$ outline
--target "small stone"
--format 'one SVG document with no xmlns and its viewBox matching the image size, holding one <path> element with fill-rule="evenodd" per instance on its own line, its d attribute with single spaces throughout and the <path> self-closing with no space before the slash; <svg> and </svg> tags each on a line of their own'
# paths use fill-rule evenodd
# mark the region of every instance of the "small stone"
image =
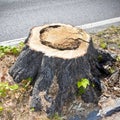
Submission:
<svg viewBox="0 0 120 120">
<path fill-rule="evenodd" d="M 112 99 L 114 98 L 109 97 L 109 98 L 99 103 L 101 106 L 100 105 L 101 109 L 99 112 L 101 116 L 109 116 L 115 113 L 120 111 L 120 98 Z"/>
<path fill-rule="evenodd" d="M 98 114 L 99 111 L 93 111 L 89 113 L 86 119 L 87 120 L 100 120 L 101 118 Z"/>
<path fill-rule="evenodd" d="M 114 87 L 114 90 L 120 90 L 120 88 L 116 87 Z"/>
</svg>

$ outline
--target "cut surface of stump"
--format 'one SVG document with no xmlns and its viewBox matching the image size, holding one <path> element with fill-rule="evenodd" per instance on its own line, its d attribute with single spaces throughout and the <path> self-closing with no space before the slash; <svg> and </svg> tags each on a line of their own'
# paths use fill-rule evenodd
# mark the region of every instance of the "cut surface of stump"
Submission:
<svg viewBox="0 0 120 120">
<path fill-rule="evenodd" d="M 67 59 L 76 58 L 80 56 L 85 54 L 89 45 L 90 40 L 90 36 L 84 31 L 82 29 L 78 29 L 69 25 L 57 24 L 58 25 L 51 24 L 53 25 L 46 25 L 38 27 L 33 28 L 30 33 L 31 34 L 27 44 L 31 49 L 36 51 L 40 51 L 48 56 L 58 57 L 60 58 Z"/>
<path fill-rule="evenodd" d="M 70 25 L 60 24 L 48 24 L 50 25 L 45 25 L 32 28 L 27 39 L 26 38 L 25 44 L 26 46 L 24 47 L 17 60 L 14 64 L 10 69 L 9 73 L 13 77 L 14 81 L 18 83 L 22 81 L 23 79 L 32 78 L 34 84 L 32 93 L 32 97 L 30 107 L 35 109 L 36 110 L 43 110 L 43 108 L 49 113 L 53 113 L 57 112 L 61 113 L 64 104 L 70 97 L 74 98 L 75 95 L 77 90 L 77 81 L 82 79 L 83 78 L 87 78 L 91 84 L 87 86 L 85 93 L 82 96 L 85 102 L 96 102 L 98 98 L 100 91 L 100 83 L 98 79 L 98 78 L 101 74 L 101 68 L 97 60 L 98 54 L 97 50 L 93 47 L 93 44 L 91 38 L 84 30 L 74 27 Z M 57 92 L 56 90 L 53 96 L 49 94 L 52 94 L 50 89 L 54 90 L 53 86 L 54 87 L 53 83 L 55 83 L 57 87 Z M 44 95 L 42 93 L 43 91 Z M 94 88 L 93 86 L 94 83 Z M 43 102 L 46 101 L 48 102 Z"/>
</svg>

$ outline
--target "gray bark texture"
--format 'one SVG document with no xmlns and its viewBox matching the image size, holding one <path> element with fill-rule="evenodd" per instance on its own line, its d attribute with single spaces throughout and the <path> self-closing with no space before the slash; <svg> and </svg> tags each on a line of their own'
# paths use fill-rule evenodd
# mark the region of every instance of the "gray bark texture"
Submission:
<svg viewBox="0 0 120 120">
<path fill-rule="evenodd" d="M 24 79 L 31 77 L 34 83 L 33 87 L 32 96 L 30 107 L 35 109 L 35 111 L 42 110 L 44 106 L 44 104 L 41 99 L 40 92 L 44 92 L 47 94 L 43 97 L 50 95 L 49 90 L 54 80 L 56 80 L 58 85 L 58 90 L 55 96 L 51 101 L 46 98 L 45 100 L 50 103 L 50 106 L 46 108 L 46 112 L 50 113 L 54 113 L 56 112 L 61 113 L 64 103 L 75 96 L 78 89 L 77 88 L 77 81 L 83 78 L 87 78 L 90 82 L 90 84 L 86 89 L 85 93 L 81 95 L 83 99 L 86 102 L 97 102 L 99 97 L 101 88 L 99 79 L 98 79 L 101 75 L 101 71 L 103 71 L 103 67 L 99 64 L 98 59 L 99 52 L 93 47 L 93 43 L 90 37 L 89 45 L 85 54 L 81 56 L 75 57 L 68 59 L 64 58 L 64 54 L 62 58 L 57 56 L 50 56 L 46 54 L 42 51 L 37 51 L 31 48 L 29 44 L 31 35 L 30 34 L 26 41 L 25 46 L 13 66 L 12 65 L 9 71 L 10 75 L 13 77 L 14 81 L 18 83 L 22 81 Z M 53 47 L 50 49 L 54 49 Z M 94 87 L 92 86 L 94 83 Z"/>
</svg>

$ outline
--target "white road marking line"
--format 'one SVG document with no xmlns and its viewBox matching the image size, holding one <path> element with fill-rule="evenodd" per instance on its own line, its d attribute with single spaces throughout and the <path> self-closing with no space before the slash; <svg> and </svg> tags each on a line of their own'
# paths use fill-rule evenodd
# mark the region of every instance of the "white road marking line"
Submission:
<svg viewBox="0 0 120 120">
<path fill-rule="evenodd" d="M 76 26 L 76 27 L 84 29 L 89 29 L 98 27 L 110 24 L 120 22 L 120 17 L 116 17 L 116 18 L 109 19 L 101 21 L 91 23 L 85 24 L 78 26 Z M 22 41 L 23 41 L 27 38 L 25 37 L 23 38 L 15 39 L 2 42 L 0 42 L 0 45 L 5 45 L 3 46 L 10 45 L 15 45 Z"/>
<path fill-rule="evenodd" d="M 114 18 L 101 21 L 90 23 L 78 26 L 76 26 L 76 27 L 84 29 L 88 29 L 97 27 L 106 25 L 114 23 L 120 22 L 120 17 L 116 17 L 118 18 Z"/>
</svg>

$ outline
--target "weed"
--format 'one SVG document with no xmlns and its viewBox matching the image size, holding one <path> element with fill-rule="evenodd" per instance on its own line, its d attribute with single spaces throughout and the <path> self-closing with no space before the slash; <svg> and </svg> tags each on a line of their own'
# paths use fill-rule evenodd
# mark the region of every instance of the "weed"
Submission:
<svg viewBox="0 0 120 120">
<path fill-rule="evenodd" d="M 0 82 L 0 97 L 5 97 L 10 91 L 14 91 L 18 89 L 20 87 L 16 84 L 12 85 L 10 85 L 6 82 Z"/>
<path fill-rule="evenodd" d="M 81 79 L 77 82 L 77 86 L 80 94 L 83 94 L 85 92 L 85 88 L 86 89 L 89 84 L 90 86 L 89 80 L 87 78 L 83 78 Z"/>
<path fill-rule="evenodd" d="M 21 85 L 22 88 L 27 89 L 29 88 L 32 81 L 32 79 L 33 78 L 29 77 L 28 78 L 22 81 L 20 85 Z"/>
<path fill-rule="evenodd" d="M 115 72 L 115 69 L 112 67 L 111 66 L 108 70 L 111 74 Z"/>
<path fill-rule="evenodd" d="M 107 47 L 107 43 L 106 42 L 102 42 L 101 41 L 100 46 L 102 49 L 106 49 Z"/>
<path fill-rule="evenodd" d="M 0 108 L 0 114 L 4 109 L 1 105 Z"/>
<path fill-rule="evenodd" d="M 30 108 L 30 111 L 33 112 L 36 110 L 34 108 Z"/>
<path fill-rule="evenodd" d="M 100 53 L 97 58 L 99 63 L 100 62 L 103 60 L 103 57 Z"/>
<path fill-rule="evenodd" d="M 49 119 L 52 120 L 62 120 L 62 118 L 56 113 Z"/>
<path fill-rule="evenodd" d="M 120 62 L 120 55 L 119 55 L 116 57 L 116 61 L 119 62 Z"/>
<path fill-rule="evenodd" d="M 4 57 L 7 53 L 8 54 L 18 55 L 21 51 L 24 46 L 24 43 L 22 41 L 21 44 L 20 42 L 18 46 L 0 46 L 0 58 Z"/>
</svg>

